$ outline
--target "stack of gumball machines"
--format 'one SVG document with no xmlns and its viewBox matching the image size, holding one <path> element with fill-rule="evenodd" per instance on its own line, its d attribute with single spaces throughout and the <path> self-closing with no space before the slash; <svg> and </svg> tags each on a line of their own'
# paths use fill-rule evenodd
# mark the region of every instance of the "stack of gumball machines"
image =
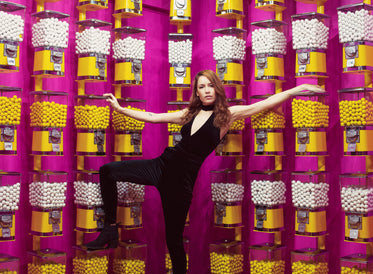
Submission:
<svg viewBox="0 0 373 274">
<path fill-rule="evenodd" d="M 210 261 L 211 273 L 244 273 L 243 247 L 242 236 L 243 221 L 242 220 L 242 205 L 244 194 L 242 167 L 242 163 L 244 155 L 243 148 L 243 132 L 245 128 L 245 122 L 243 118 L 234 122 L 230 127 L 227 133 L 215 151 L 215 155 L 218 156 L 233 158 L 233 166 L 223 169 L 215 170 L 211 170 L 210 174 L 212 201 L 214 202 L 214 225 L 219 233 L 217 237 L 210 245 Z M 244 12 L 243 1 L 220 1 L 216 0 L 216 16 L 223 19 L 231 20 L 236 23 L 235 26 L 221 28 L 213 30 L 213 39 L 212 43 L 213 57 L 216 62 L 216 72 L 223 84 L 228 94 L 231 94 L 228 100 L 229 106 L 241 105 L 244 104 L 242 89 L 244 85 L 243 61 L 245 60 L 246 50 L 246 40 L 247 32 L 243 27 Z M 228 235 L 235 235 L 234 237 Z"/>
<path fill-rule="evenodd" d="M 1 1 L 0 6 L 0 19 L 2 23 L 2 27 L 0 31 L 0 51 L 3 53 L 0 57 L 0 73 L 11 73 L 19 71 L 20 55 L 20 44 L 23 40 L 24 28 L 24 14 L 25 6 L 9 2 Z M 0 155 L 16 155 L 18 140 L 17 128 L 20 124 L 21 114 L 21 88 L 5 86 L 0 85 L 0 106 L 1 110 L 0 119 Z M 21 185 L 21 173 L 1 170 L 0 175 L 0 242 L 14 241 L 16 237 L 15 231 L 16 221 L 16 214 L 19 208 Z M 8 254 L 0 253 L 0 271 L 4 271 L 8 273 L 18 273 L 20 263 L 20 259 Z"/>
<path fill-rule="evenodd" d="M 295 149 L 296 161 L 310 161 L 309 170 L 294 171 L 291 175 L 291 185 L 292 203 L 295 208 L 295 250 L 291 252 L 292 271 L 297 274 L 304 270 L 309 271 L 317 271 L 317 273 L 328 273 L 328 252 L 325 245 L 327 232 L 326 221 L 326 211 L 329 202 L 328 197 L 329 190 L 328 177 L 325 164 L 325 159 L 328 154 L 327 147 L 327 137 L 326 133 L 329 126 L 329 113 L 328 92 L 320 94 L 316 93 L 300 94 L 295 95 L 291 104 L 293 129 L 295 127 Z M 327 77 L 326 62 L 326 51 L 328 47 L 329 31 L 329 16 L 324 13 L 324 5 L 326 1 L 299 1 L 305 4 L 315 4 L 318 11 L 292 15 L 292 46 L 296 52 L 295 75 L 298 80 L 313 81 L 325 89 L 325 81 Z"/>
<path fill-rule="evenodd" d="M 258 233 L 261 240 L 251 244 L 249 248 L 250 268 L 250 273 L 285 273 L 285 248 L 282 241 L 282 232 L 285 228 L 284 219 L 284 207 L 286 203 L 286 177 L 282 169 L 282 158 L 284 154 L 284 140 L 285 116 L 281 106 L 270 110 L 261 112 L 252 116 L 251 121 L 253 130 L 254 156 L 264 160 L 260 162 L 262 166 L 251 172 L 250 176 L 251 194 L 251 200 L 254 205 L 254 233 Z M 266 99 L 273 94 L 281 92 L 284 79 L 284 57 L 286 53 L 286 24 L 282 19 L 282 13 L 285 8 L 285 1 L 255 1 L 255 8 L 265 11 L 275 13 L 275 19 L 264 20 L 251 23 L 253 29 L 251 35 L 252 53 L 255 57 L 255 80 L 265 86 L 269 84 L 276 90 L 270 91 L 263 87 L 263 92 L 252 91 L 251 103 L 256 103 Z M 263 235 L 270 236 L 262 240 Z"/>
<path fill-rule="evenodd" d="M 89 83 L 101 83 L 107 81 L 107 61 L 111 46 L 111 34 L 109 29 L 111 23 L 95 19 L 87 19 L 87 11 L 96 12 L 108 8 L 108 1 L 83 1 L 79 0 L 77 6 L 79 14 L 79 19 L 76 23 L 75 36 L 75 52 L 77 56 L 77 76 L 78 90 L 74 102 L 74 123 L 76 131 L 76 143 L 77 169 L 74 184 L 74 202 L 76 206 L 76 245 L 73 249 L 74 255 L 72 262 L 72 273 L 85 273 L 90 272 L 107 273 L 109 269 L 109 250 L 86 250 L 82 245 L 85 241 L 85 235 L 100 231 L 104 226 L 104 213 L 102 205 L 99 176 L 98 172 L 92 168 L 85 165 L 88 157 L 101 157 L 106 156 L 107 137 L 110 121 L 110 107 L 105 103 L 101 94 L 88 94 L 85 87 Z"/>
<path fill-rule="evenodd" d="M 340 177 L 341 205 L 345 215 L 345 242 L 359 243 L 366 246 L 366 252 L 353 253 L 340 258 L 342 271 L 349 274 L 354 271 L 365 272 L 370 272 L 373 268 L 371 224 L 370 220 L 371 204 L 372 170 L 370 166 L 372 159 L 371 153 L 373 148 L 369 137 L 372 133 L 372 90 L 371 86 L 373 65 L 370 56 L 373 49 L 373 13 L 373 7 L 365 1 L 361 3 L 338 7 L 338 22 L 339 40 L 343 47 L 343 72 L 352 75 L 364 75 L 364 86 L 345 88 L 338 91 L 339 99 L 340 124 L 344 129 L 343 142 L 345 161 L 353 161 L 361 157 L 365 164 L 365 171 L 356 166 L 353 170 L 342 170 Z"/>
<path fill-rule="evenodd" d="M 88 11 L 99 11 L 108 7 L 108 1 L 79 1 L 77 8 L 79 12 L 79 21 L 77 21 L 76 42 L 76 53 L 78 57 L 78 69 L 77 73 L 78 91 L 76 98 L 74 120 L 77 131 L 77 179 L 74 184 L 75 190 L 75 202 L 77 206 L 77 238 L 76 255 L 73 261 L 74 273 L 85 273 L 93 270 L 98 273 L 107 273 L 109 269 L 109 256 L 114 255 L 114 262 L 112 270 L 116 273 L 145 273 L 146 255 L 147 246 L 135 240 L 123 239 L 121 231 L 142 228 L 142 207 L 144 192 L 144 187 L 139 187 L 129 182 L 117 182 L 118 190 L 118 210 L 117 219 L 120 224 L 119 229 L 120 240 L 118 249 L 112 254 L 106 250 L 91 251 L 83 249 L 82 245 L 85 241 L 85 234 L 98 232 L 103 228 L 105 216 L 102 207 L 102 199 L 100 195 L 100 186 L 99 173 L 86 166 L 90 163 L 88 157 L 107 156 L 107 136 L 111 119 L 114 132 L 114 149 L 113 156 L 116 161 L 122 160 L 122 157 L 142 157 L 142 131 L 144 127 L 144 123 L 114 111 L 110 114 L 110 109 L 102 94 L 89 94 L 86 90 L 90 83 L 101 83 L 107 81 L 108 69 L 108 57 L 112 46 L 115 67 L 113 83 L 115 96 L 121 106 L 145 112 L 145 101 L 143 100 L 122 97 L 122 87 L 142 86 L 142 62 L 145 58 L 145 37 L 146 30 L 122 25 L 122 19 L 142 16 L 142 1 L 132 1 L 116 0 L 114 4 L 114 13 L 115 27 L 109 31 L 111 23 L 95 19 L 86 19 Z M 111 36 L 115 39 L 111 46 Z"/>
<path fill-rule="evenodd" d="M 48 168 L 47 163 L 51 156 L 64 156 L 64 128 L 66 128 L 68 92 L 62 91 L 46 90 L 43 85 L 46 78 L 56 82 L 60 79 L 65 77 L 65 51 L 68 47 L 69 27 L 69 19 L 70 15 L 52 10 L 46 10 L 44 2 L 36 1 L 36 13 L 32 13 L 32 45 L 34 49 L 34 58 L 32 75 L 35 85 L 34 90 L 30 92 L 30 125 L 32 129 L 32 145 L 33 169 L 29 176 L 29 201 L 32 208 L 31 223 L 31 234 L 33 238 L 33 246 L 32 251 L 28 252 L 29 262 L 27 268 L 30 273 L 38 273 L 52 268 L 55 273 L 66 273 L 66 253 L 49 246 L 45 247 L 42 239 L 48 237 L 63 236 L 63 210 L 66 206 L 67 172 Z"/>
</svg>

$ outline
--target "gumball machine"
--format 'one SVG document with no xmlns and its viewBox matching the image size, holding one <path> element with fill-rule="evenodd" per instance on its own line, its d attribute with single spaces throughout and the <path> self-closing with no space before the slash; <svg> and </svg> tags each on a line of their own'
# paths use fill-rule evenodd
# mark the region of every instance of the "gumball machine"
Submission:
<svg viewBox="0 0 373 274">
<path fill-rule="evenodd" d="M 117 274 L 124 273 L 132 273 L 145 274 L 146 263 L 147 253 L 147 245 L 138 241 L 128 240 L 119 242 L 119 247 L 115 251 L 113 263 L 113 273 Z"/>
<path fill-rule="evenodd" d="M 328 197 L 329 185 L 327 181 L 327 172 L 316 171 L 314 172 L 292 172 L 292 198 L 293 206 L 296 207 L 296 215 L 295 230 L 297 235 L 312 236 L 326 235 L 326 209 L 329 201 Z"/>
<path fill-rule="evenodd" d="M 19 71 L 20 58 L 19 43 L 23 41 L 24 26 L 25 6 L 18 4 L 4 1 L 0 1 L 0 20 L 2 23 L 2 27 L 0 33 L 0 52 L 4 53 L 0 55 L 0 72 L 3 73 L 14 72 Z"/>
<path fill-rule="evenodd" d="M 250 262 L 250 273 L 255 274 L 267 273 L 272 274 L 285 274 L 285 256 L 286 248 L 283 246 L 279 246 L 267 243 L 265 244 L 254 245 L 249 247 L 250 251 L 249 250 Z"/>
<path fill-rule="evenodd" d="M 245 127 L 245 121 L 243 118 L 232 123 L 227 133 L 221 142 L 214 151 L 217 156 L 243 156 L 243 152 L 242 133 Z M 237 105 L 242 105 L 245 101 L 242 99 L 228 99 L 228 100 L 230 106 Z"/>
<path fill-rule="evenodd" d="M 77 101 L 77 105 L 75 106 L 74 119 L 75 126 L 77 130 L 77 139 L 76 154 L 84 156 L 102 156 L 106 154 L 106 129 L 108 128 L 110 119 L 110 109 L 104 99 L 107 99 L 102 96 L 84 95 L 76 97 Z"/>
<path fill-rule="evenodd" d="M 282 21 L 270 19 L 272 20 L 267 20 L 250 23 L 253 27 L 252 38 L 252 54 L 255 55 L 255 80 L 260 81 L 272 81 L 276 80 L 280 81 L 284 81 L 284 61 L 283 57 L 286 53 L 286 39 L 284 26 L 287 24 Z"/>
<path fill-rule="evenodd" d="M 78 30 L 76 33 L 76 52 L 78 55 L 78 70 L 77 75 L 78 84 L 81 85 L 85 83 L 83 82 L 90 82 L 107 81 L 107 56 L 110 52 L 110 31 L 106 30 L 112 25 L 110 23 L 95 19 L 88 19 L 80 21 L 76 23 L 78 26 Z M 79 95 L 83 94 L 80 85 L 79 87 Z"/>
<path fill-rule="evenodd" d="M 117 182 L 118 196 L 117 219 L 119 223 L 119 227 L 123 229 L 134 229 L 142 227 L 142 204 L 144 201 L 145 190 L 145 186 L 136 184 L 129 182 Z"/>
<path fill-rule="evenodd" d="M 76 221 L 76 230 L 84 232 L 96 232 L 104 227 L 104 212 L 102 208 L 103 203 L 101 195 L 99 175 L 98 171 L 91 171 L 83 170 L 78 172 L 77 173 L 77 179 L 74 183 L 74 187 L 75 193 L 74 195 L 75 199 L 74 204 L 75 202 L 77 208 Z"/>
<path fill-rule="evenodd" d="M 327 155 L 326 132 L 329 125 L 329 107 L 327 101 L 327 93 L 310 93 L 308 94 L 302 94 L 296 95 L 292 102 L 292 117 L 293 127 L 296 128 L 296 155 Z"/>
<path fill-rule="evenodd" d="M 296 77 L 326 77 L 326 52 L 328 43 L 329 29 L 328 23 L 329 16 L 320 13 L 312 12 L 310 13 L 298 14 L 292 16 L 292 29 L 293 49 L 296 50 Z"/>
<path fill-rule="evenodd" d="M 27 269 L 28 273 L 44 273 L 48 272 L 58 274 L 62 274 L 66 273 L 66 253 L 53 249 L 43 249 L 41 250 L 33 251 L 29 251 L 27 256 L 28 258 L 28 262 Z"/>
<path fill-rule="evenodd" d="M 281 109 L 273 109 L 271 110 L 263 111 L 259 113 L 252 116 L 251 119 L 252 128 L 254 129 L 255 139 L 255 155 L 284 155 L 283 136 L 283 130 L 285 127 L 285 118 L 283 113 Z M 267 95 L 258 95 L 250 97 L 253 104 L 267 98 Z"/>
<path fill-rule="evenodd" d="M 32 208 L 32 213 L 31 234 L 34 235 L 43 237 L 52 236 L 58 236 L 63 234 L 62 226 L 63 227 L 62 211 L 65 206 L 66 202 L 67 176 L 67 172 L 32 171 L 34 172 L 30 172 L 31 180 L 29 187 L 29 201 Z"/>
<path fill-rule="evenodd" d="M 146 30 L 132 27 L 125 26 L 127 27 L 116 28 L 112 30 L 115 34 L 115 41 L 113 44 L 113 57 L 115 60 L 115 68 L 114 85 L 129 86 L 138 85 L 142 85 L 142 62 L 145 58 L 145 36 Z"/>
<path fill-rule="evenodd" d="M 329 258 L 329 252 L 310 248 L 298 250 L 291 252 L 292 269 L 292 273 L 313 273 L 328 274 L 329 272 L 328 262 Z"/>
<path fill-rule="evenodd" d="M 373 194 L 373 173 L 345 173 L 340 175 L 341 197 L 342 210 L 345 211 L 345 240 L 356 242 L 365 243 L 373 241 L 373 234 L 372 219 L 373 217 L 371 213 L 373 208 L 372 198 Z"/>
<path fill-rule="evenodd" d="M 373 144 L 369 141 L 373 136 L 373 131 L 371 127 L 373 124 L 373 110 L 372 95 L 373 89 L 371 88 L 360 87 L 356 88 L 351 88 L 339 90 L 339 100 L 340 122 L 342 127 L 344 127 L 344 155 L 369 155 L 372 150 L 373 152 Z"/>
<path fill-rule="evenodd" d="M 193 35 L 186 33 L 170 33 L 168 36 L 168 44 L 170 69 L 169 78 L 169 84 L 170 88 L 190 88 L 191 84 L 191 73 L 192 49 L 192 44 Z"/>
<path fill-rule="evenodd" d="M 30 124 L 33 129 L 32 155 L 63 155 L 63 130 L 66 126 L 67 114 L 67 92 L 37 91 L 34 92 L 30 92 L 34 102 L 30 107 L 30 118 L 31 122 Z"/>
<path fill-rule="evenodd" d="M 228 228 L 233 227 L 237 227 L 242 226 L 242 203 L 244 192 L 244 187 L 242 184 L 242 170 L 234 170 L 227 169 L 223 170 L 214 170 L 210 171 L 211 175 L 211 188 L 212 200 L 215 204 L 215 226 Z"/>
<path fill-rule="evenodd" d="M 16 172 L 8 172 L 0 171 L 0 241 L 6 241 L 15 240 L 15 211 L 19 209 L 20 193 L 21 174 Z M 0 271 L 2 269 L 0 263 Z"/>
<path fill-rule="evenodd" d="M 222 273 L 228 271 L 233 274 L 238 274 L 243 273 L 243 253 L 242 255 L 243 242 L 237 241 L 224 241 L 226 240 L 210 244 L 210 261 L 211 273 L 217 274 Z"/>
<path fill-rule="evenodd" d="M 64 49 L 68 47 L 69 16 L 70 15 L 54 11 L 44 10 L 31 15 L 35 18 L 35 22 L 32 27 L 32 44 L 35 49 L 34 59 L 33 76 L 38 77 L 53 78 L 65 76 L 65 58 Z M 37 85 L 35 90 L 42 90 Z"/>
<path fill-rule="evenodd" d="M 21 99 L 19 94 L 21 90 L 20 88 L 0 86 L 0 106 L 1 110 L 0 117 L 0 128 L 1 132 L 0 147 L 0 154 L 17 154 L 17 127 L 20 123 L 21 113 Z"/>
<path fill-rule="evenodd" d="M 255 206 L 254 223 L 255 231 L 270 232 L 275 232 L 282 231 L 284 227 L 283 206 L 286 202 L 286 195 L 285 197 L 286 187 L 282 179 L 283 175 L 283 172 L 277 171 L 253 171 L 251 174 L 251 199 Z"/>
<path fill-rule="evenodd" d="M 338 12 L 338 23 L 339 39 L 342 44 L 343 42 L 343 72 L 350 73 L 359 73 L 370 72 L 373 67 L 373 61 L 371 57 L 373 54 L 373 38 L 371 32 L 373 26 L 373 22 L 369 19 L 372 15 L 373 6 L 363 3 L 356 4 L 348 5 L 337 8 Z"/>
<path fill-rule="evenodd" d="M 213 48 L 214 58 L 217 62 L 216 71 L 222 81 L 224 85 L 243 85 L 243 65 L 242 63 L 245 58 L 246 46 L 246 39 L 247 31 L 239 28 L 229 27 L 230 28 L 225 28 L 213 30 L 214 35 L 213 44 Z"/>
<path fill-rule="evenodd" d="M 120 156 L 135 157 L 142 157 L 142 131 L 145 125 L 145 123 L 115 111 L 113 111 L 112 115 L 113 127 L 115 132 L 114 143 L 114 155 Z M 145 100 L 140 100 L 127 98 L 125 99 L 118 99 L 119 104 L 124 107 L 139 111 L 145 111 Z"/>
</svg>

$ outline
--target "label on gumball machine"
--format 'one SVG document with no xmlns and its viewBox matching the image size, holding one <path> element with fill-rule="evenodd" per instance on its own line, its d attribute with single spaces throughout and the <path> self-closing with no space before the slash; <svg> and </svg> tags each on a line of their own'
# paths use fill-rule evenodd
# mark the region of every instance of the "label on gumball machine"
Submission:
<svg viewBox="0 0 373 274">
<path fill-rule="evenodd" d="M 96 68 L 100 69 L 99 70 L 99 76 L 101 77 L 105 77 L 106 75 L 106 63 L 107 61 L 105 57 L 103 56 L 105 55 L 96 55 Z"/>
<path fill-rule="evenodd" d="M 309 131 L 301 129 L 297 132 L 298 144 L 299 144 L 298 148 L 298 152 L 306 152 L 307 144 L 309 144 L 310 140 L 309 133 Z"/>
<path fill-rule="evenodd" d="M 355 59 L 348 59 L 347 62 L 346 66 L 349 67 L 354 67 L 355 65 Z"/>
<path fill-rule="evenodd" d="M 262 78 L 265 74 L 265 70 L 268 66 L 267 62 L 267 58 L 268 57 L 259 55 L 256 57 L 257 71 L 257 78 Z"/>
<path fill-rule="evenodd" d="M 134 60 L 130 63 L 132 63 L 131 67 L 131 71 L 134 75 L 136 81 L 139 82 L 141 81 L 141 75 L 142 65 L 141 60 Z"/>
<path fill-rule="evenodd" d="M 222 225 L 223 221 L 223 218 L 226 217 L 226 206 L 223 204 L 217 203 L 215 204 L 216 218 L 216 224 L 218 225 Z"/>
<path fill-rule="evenodd" d="M 226 73 L 227 73 L 227 61 L 225 60 L 219 60 L 217 63 L 217 72 L 221 81 L 223 81 Z"/>
<path fill-rule="evenodd" d="M 10 238 L 11 236 L 11 232 L 10 228 L 12 227 L 12 223 L 13 217 L 12 215 L 2 215 L 0 219 L 0 228 L 2 229 L 2 233 L 1 237 L 6 238 Z"/>
<path fill-rule="evenodd" d="M 131 145 L 132 145 L 134 149 L 134 153 L 141 153 L 141 134 L 136 132 L 132 132 L 134 133 L 131 133 Z"/>
<path fill-rule="evenodd" d="M 186 76 L 186 67 L 183 66 L 183 64 L 176 64 L 178 65 L 174 67 L 174 76 L 176 80 L 176 84 L 184 84 L 184 80 Z"/>
<path fill-rule="evenodd" d="M 257 152 L 264 152 L 265 147 L 265 143 L 266 145 L 268 141 L 267 136 L 267 131 L 265 130 L 260 130 L 256 132 L 256 136 Z"/>
<path fill-rule="evenodd" d="M 349 234 L 349 238 L 354 239 L 358 239 L 359 231 L 362 227 L 362 221 L 361 216 L 355 215 L 348 215 L 348 228 L 350 229 Z"/>
<path fill-rule="evenodd" d="M 354 67 L 355 65 L 355 58 L 358 58 L 359 56 L 359 54 L 358 45 L 350 45 L 345 47 L 345 56 L 347 63 L 346 62 L 346 67 Z"/>
<path fill-rule="evenodd" d="M 53 225 L 52 226 L 53 233 L 59 233 L 61 232 L 60 228 L 61 218 L 61 211 L 57 210 L 54 210 L 49 212 L 49 224 Z"/>
<path fill-rule="evenodd" d="M 299 63 L 298 73 L 302 73 L 306 72 L 307 66 L 310 62 L 310 56 L 309 52 L 301 52 L 299 53 L 298 54 L 298 65 Z"/>
<path fill-rule="evenodd" d="M 187 1 L 185 0 L 174 0 L 174 7 L 177 11 L 177 16 L 181 16 L 181 17 L 185 15 L 184 10 L 186 9 L 187 5 Z"/>
<path fill-rule="evenodd" d="M 94 221 L 98 222 L 97 223 L 97 229 L 103 229 L 104 227 L 104 220 L 105 214 L 102 208 L 95 208 L 94 211 Z"/>
<path fill-rule="evenodd" d="M 13 150 L 14 134 L 14 126 L 6 126 L 2 128 L 1 129 L 1 142 L 4 142 L 4 150 L 9 151 Z"/>
<path fill-rule="evenodd" d="M 15 58 L 7 57 L 7 64 L 10 66 L 15 66 L 16 65 Z"/>
<path fill-rule="evenodd" d="M 53 144 L 52 145 L 52 151 L 55 152 L 60 152 L 61 134 L 61 129 L 57 128 L 51 128 L 53 129 L 49 129 L 49 143 Z"/>
<path fill-rule="evenodd" d="M 61 66 L 63 58 L 63 52 L 59 51 L 52 50 L 51 53 L 51 58 L 50 62 L 53 63 L 54 69 L 54 71 L 62 71 L 62 66 Z"/>
<path fill-rule="evenodd" d="M 267 220 L 266 208 L 265 207 L 261 207 L 257 206 L 255 211 L 256 217 L 256 224 L 255 228 L 260 229 L 262 229 L 264 226 L 264 221 Z"/>
<path fill-rule="evenodd" d="M 303 233 L 306 231 L 306 224 L 309 224 L 309 216 L 308 211 L 302 210 L 298 210 L 297 213 L 298 231 L 298 232 Z"/>
<path fill-rule="evenodd" d="M 298 71 L 299 73 L 303 73 L 306 72 L 307 65 L 300 65 Z"/>
<path fill-rule="evenodd" d="M 141 224 L 140 218 L 141 214 L 141 206 L 139 205 L 132 205 L 130 211 L 131 209 L 131 218 L 133 219 L 135 227 L 136 226 L 140 226 Z"/>
<path fill-rule="evenodd" d="M 104 153 L 105 134 L 105 131 L 100 130 L 97 130 L 95 131 L 94 132 L 94 144 L 98 145 L 97 146 L 97 152 L 100 153 Z"/>
<path fill-rule="evenodd" d="M 7 58 L 7 64 L 10 66 L 15 66 L 16 64 L 15 58 L 17 58 L 17 52 L 18 48 L 17 45 L 11 44 L 9 44 L 5 43 L 4 52 L 4 56 L 8 57 Z"/>
<path fill-rule="evenodd" d="M 360 135 L 359 128 L 355 127 L 348 127 L 350 128 L 346 128 L 346 141 L 348 145 L 347 151 L 350 152 L 356 152 L 357 147 L 357 143 L 361 142 L 360 141 Z"/>
</svg>

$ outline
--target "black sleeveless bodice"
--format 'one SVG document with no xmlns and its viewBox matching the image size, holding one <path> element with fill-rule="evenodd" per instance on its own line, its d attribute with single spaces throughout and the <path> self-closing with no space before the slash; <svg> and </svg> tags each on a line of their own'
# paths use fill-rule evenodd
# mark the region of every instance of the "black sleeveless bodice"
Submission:
<svg viewBox="0 0 373 274">
<path fill-rule="evenodd" d="M 198 155 L 200 157 L 204 159 L 216 148 L 220 141 L 220 129 L 215 127 L 213 123 L 215 116 L 213 112 L 206 122 L 191 136 L 191 131 L 192 125 L 195 119 L 195 117 L 189 122 L 182 127 L 181 131 L 182 139 L 178 145 L 184 150 L 194 155 Z"/>
<path fill-rule="evenodd" d="M 167 147 L 160 157 L 163 164 L 162 181 L 160 185 L 160 189 L 165 188 L 172 189 L 171 193 L 180 193 L 180 195 L 173 195 L 176 200 L 183 196 L 182 200 L 188 203 L 190 203 L 192 197 L 193 187 L 198 174 L 198 172 L 203 162 L 210 153 L 216 148 L 220 141 L 220 129 L 215 127 L 213 123 L 215 115 L 214 112 L 203 125 L 191 136 L 191 129 L 194 119 L 194 118 L 183 126 L 181 130 L 182 138 L 180 142 L 174 147 Z M 168 199 L 173 199 L 172 197 L 168 197 Z"/>
</svg>

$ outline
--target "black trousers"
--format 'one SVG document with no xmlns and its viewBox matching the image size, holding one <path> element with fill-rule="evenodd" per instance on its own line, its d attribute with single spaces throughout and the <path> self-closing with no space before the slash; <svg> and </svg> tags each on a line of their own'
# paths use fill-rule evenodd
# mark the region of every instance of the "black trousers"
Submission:
<svg viewBox="0 0 373 274">
<path fill-rule="evenodd" d="M 165 223 L 166 242 L 171 258 L 174 274 L 186 274 L 186 256 L 183 244 L 183 235 L 184 227 L 190 205 L 191 198 L 186 201 L 183 199 L 178 199 L 177 191 L 172 187 L 167 187 L 167 183 L 164 182 L 165 176 L 166 165 L 160 156 L 159 158 L 147 160 L 134 160 L 114 162 L 103 165 L 100 169 L 100 183 L 103 202 L 103 208 L 105 212 L 105 223 L 112 224 L 116 222 L 117 206 L 117 188 L 116 181 L 129 182 L 138 184 L 155 186 L 159 190 L 161 198 Z"/>
</svg>

